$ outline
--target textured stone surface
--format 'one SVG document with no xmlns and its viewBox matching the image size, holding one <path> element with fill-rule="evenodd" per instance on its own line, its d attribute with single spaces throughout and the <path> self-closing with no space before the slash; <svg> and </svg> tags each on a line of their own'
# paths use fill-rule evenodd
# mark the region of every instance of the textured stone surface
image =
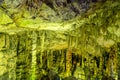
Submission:
<svg viewBox="0 0 120 80">
<path fill-rule="evenodd" d="M 119 3 L 108 1 L 99 9 L 95 10 L 95 13 L 90 13 L 90 9 L 88 12 L 91 14 L 87 14 L 83 15 L 85 17 L 79 16 L 77 17 L 68 21 L 62 22 L 52 22 L 38 18 L 30 18 L 32 17 L 29 12 L 25 11 L 24 14 L 21 11 L 19 14 L 19 11 L 15 10 L 17 13 L 16 12 L 12 19 L 4 10 L 0 8 L 1 19 L 0 26 L 0 76 L 1 74 L 0 79 L 6 78 L 2 75 L 6 74 L 4 75 L 14 80 L 17 79 L 30 80 L 30 79 L 34 80 L 36 79 L 40 80 L 43 74 L 45 76 L 49 75 L 47 69 L 51 69 L 52 70 L 56 73 L 62 78 L 64 78 L 70 76 L 74 76 L 78 79 L 103 79 L 101 78 L 107 75 L 108 76 L 112 76 L 113 78 L 117 78 L 118 74 L 117 70 L 117 66 L 119 68 L 120 67 L 117 63 L 118 60 L 119 62 L 119 49 L 120 37 L 119 14 L 120 6 L 119 8 Z M 45 14 L 43 15 L 47 18 L 48 16 L 49 15 L 45 16 L 47 14 L 45 9 Z M 9 13 L 14 13 L 14 10 Z M 20 17 L 24 15 L 26 15 L 24 17 Z M 111 5 L 111 7 L 108 6 Z"/>
</svg>

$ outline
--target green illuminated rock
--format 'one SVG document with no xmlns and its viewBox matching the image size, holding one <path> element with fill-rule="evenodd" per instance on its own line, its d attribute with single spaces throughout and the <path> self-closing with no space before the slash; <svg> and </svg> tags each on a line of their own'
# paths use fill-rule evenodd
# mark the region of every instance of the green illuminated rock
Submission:
<svg viewBox="0 0 120 80">
<path fill-rule="evenodd" d="M 36 0 L 30 0 L 34 2 L 34 5 L 38 5 L 30 7 L 28 4 L 21 3 L 23 4 L 15 8 L 14 6 L 20 3 L 13 1 L 15 5 L 11 6 L 6 3 L 0 5 L 0 80 L 5 80 L 9 79 L 14 80 L 41 80 L 42 77 L 45 76 L 49 77 L 51 79 L 52 76 L 59 75 L 61 79 L 72 76 L 76 77 L 79 80 L 84 79 L 82 80 L 95 79 L 100 80 L 106 78 L 110 79 L 115 78 L 113 79 L 119 80 L 120 68 L 119 62 L 120 52 L 120 14 L 120 3 L 116 1 L 115 2 L 109 1 L 103 2 L 105 3 L 99 2 L 95 3 L 96 8 L 91 8 L 85 13 L 80 14 L 75 17 L 76 13 L 70 10 L 69 11 L 70 7 L 64 7 L 62 4 L 61 7 L 56 6 L 54 2 L 50 4 L 54 4 L 54 9 L 50 6 L 43 0 L 43 4 L 36 4 Z M 68 6 L 73 5 L 74 7 L 78 7 L 78 4 L 76 2 L 68 5 Z M 53 73 L 48 73 L 53 70 Z M 90 7 L 93 7 L 92 3 Z M 42 6 L 37 9 L 38 6 Z M 29 8 L 29 10 L 25 9 Z"/>
</svg>

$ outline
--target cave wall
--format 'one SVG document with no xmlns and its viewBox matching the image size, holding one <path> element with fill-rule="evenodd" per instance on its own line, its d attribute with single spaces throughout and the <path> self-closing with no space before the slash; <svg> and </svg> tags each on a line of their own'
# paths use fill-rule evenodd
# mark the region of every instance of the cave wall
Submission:
<svg viewBox="0 0 120 80">
<path fill-rule="evenodd" d="M 61 78 L 62 79 L 67 77 L 72 76 L 76 77 L 79 80 L 79 79 L 88 80 L 90 79 L 95 80 L 93 79 L 102 80 L 109 80 L 114 78 L 115 80 L 119 80 L 120 78 L 120 73 L 119 69 L 120 67 L 119 63 L 120 49 L 119 50 L 120 44 L 120 28 L 119 24 L 120 18 L 119 19 L 120 14 L 119 10 L 120 10 L 119 4 L 118 2 L 114 2 L 108 1 L 99 9 L 95 10 L 95 13 L 91 13 L 91 9 L 87 12 L 91 14 L 87 14 L 83 15 L 67 21 L 60 23 L 54 23 L 46 21 L 41 21 L 41 19 L 22 18 L 18 15 L 20 14 L 15 14 L 15 18 L 14 18 L 10 19 L 10 15 L 4 11 L 0 8 L 1 19 L 0 24 L 0 63 L 0 76 L 1 74 L 0 79 L 9 79 L 13 80 L 18 79 L 16 80 L 24 79 L 33 80 L 37 79 L 41 80 L 43 76 L 47 76 L 51 78 L 53 77 L 52 75 L 48 75 L 51 70 L 56 74 L 58 74 Z M 19 18 L 17 20 L 16 17 L 17 17 Z"/>
</svg>

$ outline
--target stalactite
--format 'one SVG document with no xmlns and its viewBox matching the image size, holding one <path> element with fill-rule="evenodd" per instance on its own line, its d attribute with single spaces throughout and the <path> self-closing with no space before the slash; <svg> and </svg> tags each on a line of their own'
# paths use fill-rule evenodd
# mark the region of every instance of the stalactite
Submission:
<svg viewBox="0 0 120 80">
<path fill-rule="evenodd" d="M 66 53 L 67 49 L 63 49 L 63 67 L 64 71 L 63 69 L 64 73 L 66 70 Z"/>
<path fill-rule="evenodd" d="M 17 48 L 17 56 L 19 55 L 19 51 L 20 47 L 19 49 L 20 45 L 20 36 L 18 36 Z"/>
<path fill-rule="evenodd" d="M 71 73 L 73 76 L 75 72 L 77 67 L 77 58 L 75 54 L 76 53 L 70 53 L 72 54 L 72 58 L 71 63 L 72 61 L 72 68 L 71 66 L 72 70 L 71 68 Z"/>
<path fill-rule="evenodd" d="M 110 67 L 111 72 L 110 70 L 110 75 L 112 78 L 116 78 L 116 74 L 117 62 L 117 53 L 116 55 L 117 50 L 116 45 L 114 45 L 111 47 L 110 56 L 109 56 L 111 60 L 110 63 L 111 61 Z"/>
<path fill-rule="evenodd" d="M 56 51 L 53 51 L 52 55 L 53 53 L 53 63 L 52 67 L 55 68 L 57 58 L 56 57 Z"/>
<path fill-rule="evenodd" d="M 42 64 L 42 69 L 45 70 L 45 73 L 48 68 L 47 63 L 47 50 L 45 50 L 42 55 L 42 62 L 43 66 Z"/>
<path fill-rule="evenodd" d="M 120 42 L 118 42 L 117 45 L 117 51 L 118 49 L 117 54 L 117 61 L 118 59 L 117 63 L 118 62 L 116 66 L 117 66 L 117 79 L 120 80 Z"/>
<path fill-rule="evenodd" d="M 36 79 L 39 80 L 41 77 L 42 71 L 41 66 L 42 68 L 40 59 L 41 57 L 41 48 L 40 50 L 41 46 L 41 32 L 40 31 L 36 31 L 36 40 L 37 38 L 36 43 Z M 29 60 L 28 62 L 30 62 Z M 29 50 L 28 49 L 28 51 L 29 51 Z M 30 54 L 29 55 L 30 57 Z"/>
<path fill-rule="evenodd" d="M 71 75 L 70 71 L 71 67 L 71 63 L 72 55 L 72 49 L 70 48 L 69 47 L 66 53 L 66 76 L 70 76 Z"/>
<path fill-rule="evenodd" d="M 7 35 L 5 33 L 5 41 L 4 39 L 5 42 L 4 47 L 6 48 L 7 45 L 5 44 L 7 44 L 6 39 L 7 41 L 6 37 Z"/>
<path fill-rule="evenodd" d="M 53 62 L 53 50 L 50 50 L 50 54 L 49 52 L 50 56 L 50 58 L 49 63 L 50 61 L 49 65 L 50 63 L 49 67 L 52 68 Z"/>
<path fill-rule="evenodd" d="M 110 60 L 110 75 L 113 79 L 115 77 L 114 72 L 114 67 L 113 62 L 114 61 Z"/>
<path fill-rule="evenodd" d="M 59 55 L 59 51 L 57 50 L 56 49 L 53 53 L 53 69 L 55 69 L 55 71 L 58 71 L 59 67 L 58 69 L 59 65 L 59 60 L 60 56 Z"/>
<path fill-rule="evenodd" d="M 81 58 L 83 58 L 81 54 L 79 58 L 80 67 L 82 68 L 83 63 L 82 65 L 82 63 L 83 59 Z"/>
<path fill-rule="evenodd" d="M 65 51 L 61 50 L 61 59 L 60 66 L 61 66 L 63 70 L 61 71 L 64 71 L 64 52 Z"/>
<path fill-rule="evenodd" d="M 58 73 L 61 73 L 61 64 L 60 66 L 61 60 L 61 50 L 58 50 L 58 56 L 57 54 L 58 62 L 57 60 L 58 66 L 57 64 L 58 68 Z"/>
<path fill-rule="evenodd" d="M 37 52 L 36 47 L 37 39 L 37 35 L 35 31 L 33 31 L 32 34 L 32 62 L 31 63 L 32 67 L 31 65 L 32 71 L 32 80 L 35 80 L 36 76 L 36 50 Z"/>
<path fill-rule="evenodd" d="M 39 49 L 41 46 L 41 40 L 42 36 L 41 38 L 41 32 L 39 31 L 37 31 L 37 45 L 38 49 L 37 47 L 38 51 L 41 51 Z"/>
<path fill-rule="evenodd" d="M 55 66 L 59 68 L 58 69 L 60 68 L 59 63 L 60 65 L 61 57 L 61 51 L 59 49 L 57 52 L 57 66 Z"/>
<path fill-rule="evenodd" d="M 10 43 L 9 50 L 9 54 L 8 52 L 9 56 L 8 58 L 10 59 L 8 59 L 9 63 L 7 65 L 9 66 L 7 66 L 9 73 L 9 78 L 12 79 L 16 79 L 16 71 L 15 73 L 16 63 L 15 65 L 16 61 L 16 52 L 17 40 L 17 36 L 15 35 L 9 35 Z"/>
<path fill-rule="evenodd" d="M 50 61 L 50 50 L 47 50 L 47 68 L 50 69 L 50 64 L 51 66 Z"/>
<path fill-rule="evenodd" d="M 29 32 L 23 33 L 27 35 L 26 38 L 21 36 L 23 36 L 23 34 L 19 34 L 17 38 L 18 38 L 17 45 L 17 55 L 16 70 L 16 75 L 17 73 L 16 78 L 19 79 L 28 79 L 28 76 L 30 76 L 30 72 L 32 72 L 30 68 L 31 68 L 31 64 L 32 60 L 31 61 L 32 56 L 31 55 L 32 51 L 31 46 L 32 46 L 30 41 L 32 41 L 30 38 L 29 33 L 27 33 Z"/>
<path fill-rule="evenodd" d="M 3 48 L 4 50 L 8 50 L 10 45 L 9 44 L 9 35 L 8 34 L 4 34 L 4 44 Z M 1 35 L 0 34 L 0 36 L 1 36 Z"/>
<path fill-rule="evenodd" d="M 78 48 L 79 43 L 78 45 L 78 38 L 80 37 L 75 37 L 75 48 Z"/>
<path fill-rule="evenodd" d="M 19 58 L 20 56 L 20 42 L 21 44 L 20 36 L 18 36 L 17 47 L 17 53 L 15 54 L 17 54 L 16 67 L 16 79 L 21 79 L 21 74 L 22 76 L 21 71 L 22 71 L 19 59 L 21 58 Z"/>
<path fill-rule="evenodd" d="M 47 33 L 43 30 L 41 34 L 41 47 L 40 58 L 41 68 L 43 64 L 42 63 L 42 57 L 44 50 L 45 37 L 45 33 Z"/>
<path fill-rule="evenodd" d="M 73 36 L 71 37 L 72 41 L 72 47 L 75 48 L 75 39 L 76 41 L 75 36 Z"/>
<path fill-rule="evenodd" d="M 25 61 L 26 63 L 24 69 L 25 69 L 23 75 L 25 78 L 25 79 L 29 79 L 29 78 L 31 74 L 30 75 L 31 71 L 30 69 L 31 69 L 32 56 L 31 50 L 29 50 L 27 49 L 28 45 L 27 41 L 28 43 L 28 39 L 27 37 L 25 44 L 26 45 L 25 48 L 26 48 L 25 51 Z M 31 46 L 32 46 L 32 45 L 31 44 Z M 30 46 L 29 45 L 29 47 L 30 47 Z M 37 57 L 37 54 L 36 55 Z M 37 72 L 36 71 L 36 73 L 37 73 Z"/>
<path fill-rule="evenodd" d="M 66 38 L 68 46 L 70 46 L 70 38 L 68 33 L 66 36 Z"/>
</svg>

